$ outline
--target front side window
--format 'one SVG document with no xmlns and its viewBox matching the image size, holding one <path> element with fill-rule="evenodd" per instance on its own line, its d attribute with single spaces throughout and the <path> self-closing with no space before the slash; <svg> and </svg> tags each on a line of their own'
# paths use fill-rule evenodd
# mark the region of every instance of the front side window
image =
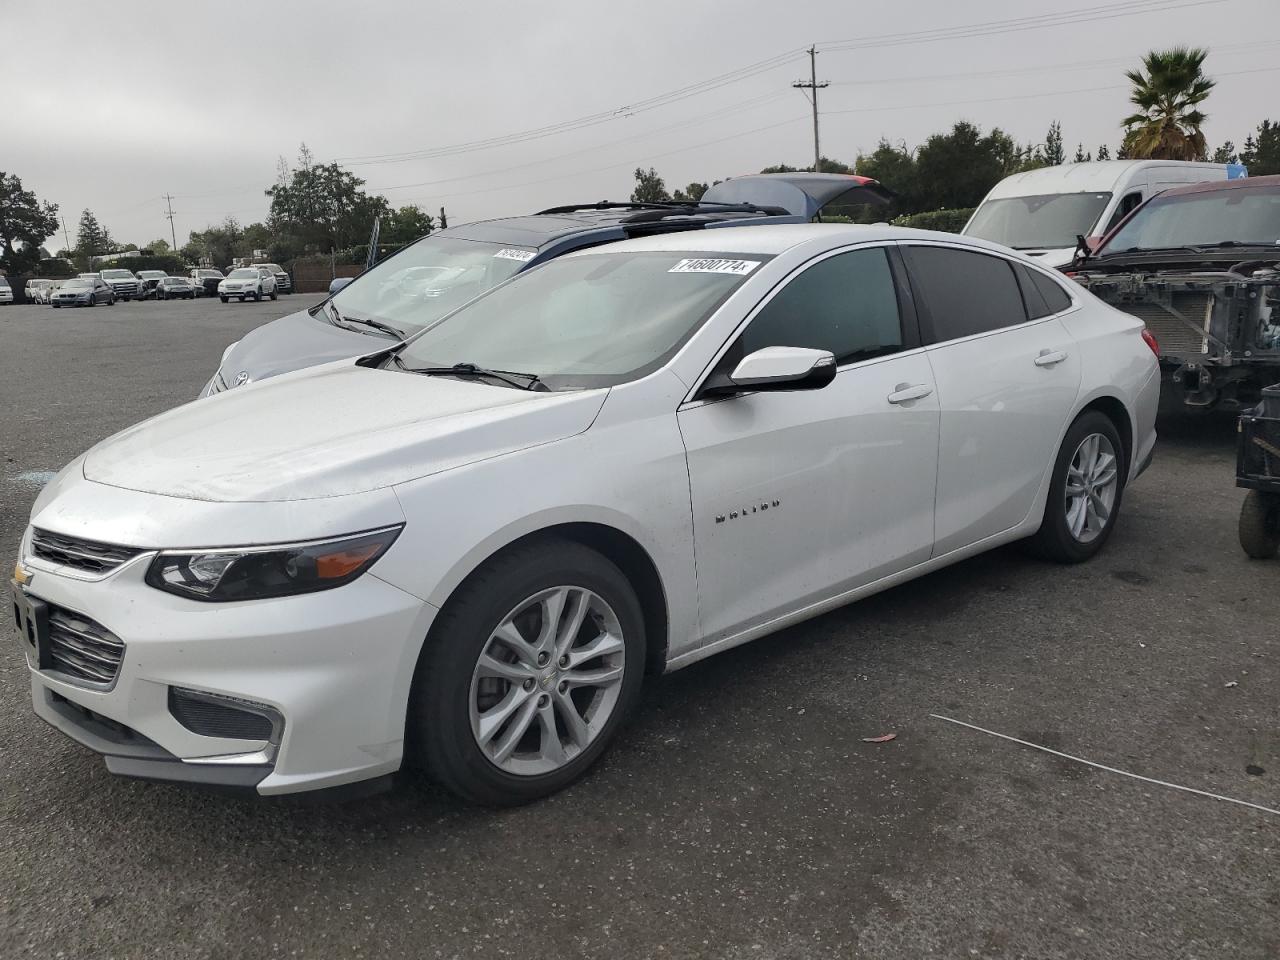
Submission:
<svg viewBox="0 0 1280 960">
<path fill-rule="evenodd" d="M 839 365 L 903 349 L 903 338 L 896 288 L 886 252 L 882 247 L 837 254 L 809 267 L 791 281 L 761 309 L 742 336 L 741 347 L 743 356 L 768 346 L 803 347 L 830 351 Z"/>
<path fill-rule="evenodd" d="M 912 287 L 924 300 L 932 330 L 932 342 L 942 342 L 1027 322 L 1028 316 L 1011 264 L 1000 257 L 948 247 L 909 246 L 903 249 L 909 264 Z"/>
<path fill-rule="evenodd" d="M 618 384 L 645 375 L 663 365 L 739 285 L 768 258 L 760 255 L 733 257 L 681 252 L 592 253 L 554 260 L 519 277 L 461 308 L 409 341 L 393 365 L 399 368 L 437 368 L 469 363 L 486 369 L 536 375 L 549 390 L 578 389 Z"/>
<path fill-rule="evenodd" d="M 1078 235 L 1090 235 L 1111 198 L 1111 193 L 1069 193 L 1000 198 L 984 201 L 963 233 L 1019 249 L 1049 249 L 1075 247 Z"/>
</svg>

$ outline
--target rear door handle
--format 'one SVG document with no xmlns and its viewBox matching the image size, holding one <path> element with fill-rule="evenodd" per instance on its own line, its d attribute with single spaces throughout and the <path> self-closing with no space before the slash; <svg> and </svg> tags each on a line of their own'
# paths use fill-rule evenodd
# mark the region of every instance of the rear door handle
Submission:
<svg viewBox="0 0 1280 960">
<path fill-rule="evenodd" d="M 888 395 L 887 400 L 890 404 L 900 404 L 928 397 L 933 392 L 931 386 L 924 384 L 912 385 L 903 383 L 898 385 L 892 393 Z"/>
<path fill-rule="evenodd" d="M 1042 350 L 1034 361 L 1035 365 L 1042 367 L 1050 367 L 1066 360 L 1068 355 L 1065 351 L 1058 351 Z"/>
</svg>

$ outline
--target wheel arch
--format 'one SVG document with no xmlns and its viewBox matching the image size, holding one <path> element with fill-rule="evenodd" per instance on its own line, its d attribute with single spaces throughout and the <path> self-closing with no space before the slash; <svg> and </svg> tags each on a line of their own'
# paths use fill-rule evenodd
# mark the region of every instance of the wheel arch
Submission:
<svg viewBox="0 0 1280 960">
<path fill-rule="evenodd" d="M 568 520 L 547 525 L 515 537 L 469 561 L 465 570 L 455 570 L 449 579 L 452 583 L 440 604 L 442 609 L 481 568 L 498 557 L 536 542 L 559 539 L 577 543 L 596 551 L 618 566 L 636 591 L 645 622 L 646 673 L 660 673 L 665 669 L 670 636 L 670 612 L 667 594 L 657 565 L 647 549 L 635 538 L 616 526 L 600 521 Z"/>
<path fill-rule="evenodd" d="M 1127 485 L 1131 473 L 1134 457 L 1134 426 L 1131 412 L 1120 399 L 1110 394 L 1102 394 L 1091 399 L 1081 407 L 1071 421 L 1073 423 L 1086 412 L 1098 411 L 1112 421 L 1120 437 L 1124 462 L 1123 476 Z"/>
</svg>

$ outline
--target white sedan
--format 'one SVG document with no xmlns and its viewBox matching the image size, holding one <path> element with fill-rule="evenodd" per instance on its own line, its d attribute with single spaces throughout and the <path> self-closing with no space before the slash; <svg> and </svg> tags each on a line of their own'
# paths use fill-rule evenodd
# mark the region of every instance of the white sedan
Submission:
<svg viewBox="0 0 1280 960">
<path fill-rule="evenodd" d="M 232 297 L 242 302 L 250 298 L 258 302 L 265 296 L 274 301 L 277 297 L 277 283 L 275 277 L 267 270 L 255 267 L 233 269 L 217 286 L 217 292 L 222 302 L 227 303 Z"/>
<path fill-rule="evenodd" d="M 979 240 L 881 226 L 794 225 L 680 233 L 634 240 L 558 259 L 503 284 L 408 341 L 365 358 L 299 371 L 176 409 L 126 430 L 73 461 L 38 497 L 22 544 L 13 593 L 38 715 L 102 755 L 117 774 L 238 786 L 266 795 L 381 782 L 412 759 L 461 796 L 490 805 L 525 802 L 566 786 L 597 760 L 637 701 L 642 681 L 1007 542 L 1026 539 L 1042 554 L 1064 563 L 1090 559 L 1113 533 L 1125 488 L 1151 460 L 1159 382 L 1155 352 L 1141 324 L 1023 256 Z"/>
</svg>

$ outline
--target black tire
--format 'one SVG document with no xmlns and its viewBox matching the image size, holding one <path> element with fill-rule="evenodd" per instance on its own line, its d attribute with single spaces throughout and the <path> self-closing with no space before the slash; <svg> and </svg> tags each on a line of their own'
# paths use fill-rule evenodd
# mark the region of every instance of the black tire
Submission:
<svg viewBox="0 0 1280 960">
<path fill-rule="evenodd" d="M 262 298 L 262 294 L 260 289 L 253 292 L 253 298 L 255 303 L 260 302 Z"/>
<path fill-rule="evenodd" d="M 1027 542 L 1031 551 L 1042 558 L 1060 563 L 1079 563 L 1089 560 L 1100 551 L 1111 535 L 1120 511 L 1128 465 L 1118 431 L 1111 419 L 1099 411 L 1091 410 L 1080 415 L 1068 430 L 1055 461 L 1044 515 L 1039 531 Z M 1117 453 L 1118 480 L 1112 509 L 1104 527 L 1094 539 L 1088 542 L 1077 541 L 1068 528 L 1064 506 L 1068 468 L 1080 444 L 1092 434 L 1101 434 L 1107 438 Z"/>
<path fill-rule="evenodd" d="M 278 293 L 274 291 L 268 296 L 271 301 L 276 301 L 278 298 Z"/>
<path fill-rule="evenodd" d="M 220 299 L 223 304 L 225 304 L 229 302 L 229 298 L 228 297 L 224 295 L 220 295 Z"/>
<path fill-rule="evenodd" d="M 1271 494 L 1256 490 L 1250 490 L 1242 504 L 1238 527 L 1240 544 L 1249 557 L 1262 560 L 1274 558 L 1280 550 L 1280 494 Z"/>
<path fill-rule="evenodd" d="M 90 307 L 96 307 L 97 303 L 96 296 L 91 294 L 92 295 L 88 298 L 87 305 Z"/>
<path fill-rule="evenodd" d="M 114 297 L 107 301 L 107 305 L 110 307 L 114 306 L 116 301 Z"/>
<path fill-rule="evenodd" d="M 579 778 L 599 759 L 638 701 L 645 665 L 644 617 L 634 591 L 620 569 L 598 552 L 571 541 L 545 540 L 514 549 L 486 562 L 457 589 L 436 619 L 419 658 L 410 701 L 407 736 L 413 758 L 423 761 L 429 776 L 465 800 L 489 806 L 517 806 L 555 793 Z M 540 590 L 570 583 L 594 591 L 614 609 L 623 633 L 625 670 L 620 693 L 612 715 L 594 741 L 574 759 L 552 773 L 521 777 L 502 770 L 485 756 L 475 741 L 470 725 L 471 682 L 476 662 L 502 616 Z"/>
</svg>

